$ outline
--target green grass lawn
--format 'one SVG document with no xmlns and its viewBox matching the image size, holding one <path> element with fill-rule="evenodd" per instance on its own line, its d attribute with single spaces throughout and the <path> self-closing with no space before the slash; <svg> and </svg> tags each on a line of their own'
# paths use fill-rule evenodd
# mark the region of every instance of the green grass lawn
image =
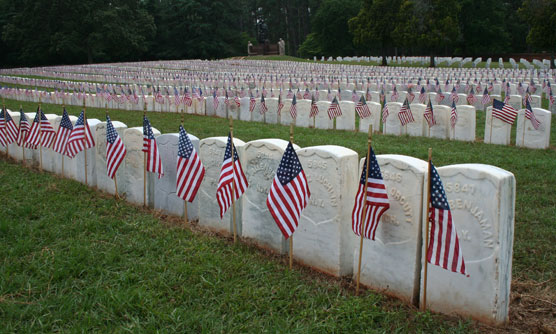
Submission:
<svg viewBox="0 0 556 334">
<path fill-rule="evenodd" d="M 423 313 L 374 293 L 365 292 L 357 298 L 343 283 L 301 268 L 290 271 L 280 257 L 268 256 L 251 246 L 183 228 L 172 222 L 164 223 L 149 212 L 98 193 L 77 182 L 27 169 L 2 157 L 0 161 L 0 183 L 2 187 L 2 213 L 0 217 L 0 333 L 226 333 L 314 333 L 333 332 L 356 333 L 466 333 L 478 331 L 471 322 Z"/>
<path fill-rule="evenodd" d="M 43 173 L 36 173 L 2 160 L 0 167 L 0 180 L 3 185 L 2 197 L 6 214 L 0 215 L 2 265 L 0 269 L 0 320 L 12 332 L 94 331 L 103 332 L 119 331 L 152 332 L 158 327 L 170 332 L 181 331 L 204 332 L 322 332 L 364 331 L 380 333 L 403 332 L 470 332 L 469 324 L 443 322 L 437 317 L 417 312 L 370 293 L 356 299 L 337 282 L 331 282 L 305 270 L 287 271 L 279 260 L 269 259 L 245 245 L 232 246 L 225 240 L 161 225 L 152 215 L 120 202 L 98 195 L 80 184 Z M 552 117 L 551 148 L 542 150 L 402 136 L 373 135 L 373 145 L 377 154 L 403 154 L 426 160 L 428 147 L 433 147 L 433 159 L 437 166 L 461 163 L 481 163 L 494 165 L 515 173 L 517 188 L 513 275 L 515 280 L 545 282 L 553 293 L 556 289 L 555 275 L 556 263 L 556 196 L 556 120 Z M 295 142 L 302 147 L 331 144 L 352 148 L 362 156 L 366 153 L 366 134 L 344 131 L 295 128 Z M 236 121 L 233 126 L 236 137 L 246 141 L 264 138 L 289 138 L 289 128 L 285 126 Z M 185 114 L 185 130 L 201 138 L 227 135 L 228 120 Z M 177 132 L 181 116 L 173 113 L 148 113 L 151 124 L 164 133 Z M 111 118 L 131 126 L 142 126 L 142 112 L 110 110 Z M 481 138 L 484 131 L 484 112 L 477 112 L 477 137 Z M 88 108 L 88 117 L 104 120 L 105 110 Z M 43 112 L 61 114 L 61 106 L 44 104 Z M 8 109 L 17 110 L 21 102 L 6 99 Z M 35 103 L 21 103 L 27 113 L 36 110 Z M 68 105 L 68 113 L 77 116 L 81 108 Z"/>
</svg>

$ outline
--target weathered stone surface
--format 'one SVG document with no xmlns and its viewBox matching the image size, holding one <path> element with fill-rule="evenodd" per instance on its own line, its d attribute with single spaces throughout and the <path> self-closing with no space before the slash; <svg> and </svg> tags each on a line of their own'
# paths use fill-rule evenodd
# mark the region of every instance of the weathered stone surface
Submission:
<svg viewBox="0 0 556 334">
<path fill-rule="evenodd" d="M 435 120 L 436 124 L 430 127 L 429 133 L 429 137 L 434 138 L 445 139 L 449 138 L 450 122 L 450 117 L 451 107 L 444 105 L 433 105 L 434 115 Z"/>
<path fill-rule="evenodd" d="M 86 149 L 87 159 L 87 163 L 85 167 L 85 152 L 83 151 L 78 153 L 74 159 L 76 161 L 76 165 L 75 180 L 85 184 L 85 168 L 87 172 L 87 184 L 92 187 L 96 187 L 97 183 L 96 182 L 96 148 Z M 91 119 L 87 118 L 87 122 L 95 141 L 95 145 L 98 145 L 98 141 L 96 137 L 96 126 L 101 122 L 97 119 Z M 102 139 L 106 142 L 106 137 Z"/>
<path fill-rule="evenodd" d="M 358 186 L 358 156 L 356 152 L 343 147 L 331 145 L 327 146 L 317 146 L 304 148 L 297 151 L 298 156 L 306 174 L 311 195 L 308 206 L 303 211 L 299 225 L 294 235 L 293 249 L 294 258 L 312 267 L 336 276 L 351 275 L 353 271 L 353 240 L 350 236 L 351 230 L 351 208 L 353 208 L 355 196 Z"/>
<path fill-rule="evenodd" d="M 383 133 L 386 134 L 397 135 L 401 135 L 406 133 L 405 127 L 402 127 L 399 119 L 398 114 L 403 103 L 395 102 L 388 102 L 387 105 L 389 111 L 389 115 L 387 118 L 385 123 L 383 123 Z"/>
<path fill-rule="evenodd" d="M 326 101 L 320 101 L 316 103 L 319 110 L 319 112 L 315 118 L 315 128 L 322 129 L 332 129 L 333 127 L 333 120 L 329 119 L 327 111 L 330 106 L 330 102 Z"/>
<path fill-rule="evenodd" d="M 551 117 L 550 111 L 539 108 L 532 108 L 535 117 L 540 123 L 538 130 L 535 130 L 530 120 L 525 118 L 525 109 L 520 110 L 517 118 L 516 139 L 516 146 L 521 146 L 538 149 L 544 149 L 549 147 L 550 141 Z"/>
<path fill-rule="evenodd" d="M 209 137 L 200 141 L 199 154 L 205 168 L 205 176 L 198 193 L 199 213 L 199 225 L 213 230 L 219 232 L 233 234 L 232 208 L 229 208 L 221 220 L 219 206 L 215 199 L 219 179 L 225 150 L 227 143 L 227 137 Z M 242 216 L 243 196 L 235 203 L 236 217 L 236 223 L 238 235 L 242 234 Z M 245 143 L 239 139 L 234 138 L 234 145 L 237 150 L 242 166 L 245 172 L 245 167 L 243 153 Z"/>
<path fill-rule="evenodd" d="M 380 130 L 381 107 L 380 103 L 374 102 L 367 102 L 368 107 L 371 112 L 371 117 L 364 118 L 359 120 L 359 131 L 362 132 L 368 133 L 369 129 L 369 124 L 373 124 L 373 132 L 379 132 Z"/>
<path fill-rule="evenodd" d="M 299 99 L 301 100 L 297 100 L 297 116 L 295 124 L 299 127 L 303 127 L 307 128 L 313 125 L 313 119 L 309 117 L 310 113 L 311 104 L 311 100 Z"/>
<path fill-rule="evenodd" d="M 336 118 L 336 129 L 341 130 L 351 130 L 351 131 L 355 130 L 355 103 L 349 100 L 343 100 L 339 102 L 340 109 L 342 110 L 342 116 Z"/>
<path fill-rule="evenodd" d="M 477 164 L 463 164 L 437 168 L 446 192 L 469 277 L 428 264 L 428 273 L 427 308 L 439 312 L 469 316 L 488 323 L 497 324 L 507 322 L 510 299 L 510 293 L 515 204 L 515 179 L 512 173 L 493 166 Z"/>
<path fill-rule="evenodd" d="M 407 134 L 411 136 L 426 136 L 428 126 L 424 117 L 424 113 L 426 105 L 418 103 L 412 103 L 410 106 L 415 122 L 408 123 L 406 126 Z"/>
<path fill-rule="evenodd" d="M 474 107 L 469 105 L 457 105 L 456 108 L 458 115 L 456 124 L 454 128 L 449 127 L 450 139 L 453 139 L 463 141 L 475 141 L 476 123 L 476 111 Z"/>
<path fill-rule="evenodd" d="M 247 142 L 244 147 L 244 171 L 249 183 L 249 187 L 243 196 L 243 213 L 242 232 L 244 237 L 251 238 L 255 242 L 261 246 L 282 253 L 286 251 L 286 241 L 267 208 L 266 201 L 273 180 L 280 161 L 287 146 L 288 142 L 280 139 L 264 139 Z M 296 150 L 300 147 L 294 146 Z"/>
<path fill-rule="evenodd" d="M 115 183 L 113 179 L 109 178 L 107 174 L 106 151 L 106 146 L 107 142 L 106 137 L 106 122 L 99 122 L 95 128 L 95 139 L 96 143 L 95 158 L 96 185 L 98 189 L 107 192 L 111 194 L 115 194 Z M 118 186 L 118 192 L 121 196 L 123 183 L 122 177 L 123 175 L 122 169 L 125 168 L 125 162 L 122 162 L 115 176 Z M 111 121 L 120 138 L 124 138 L 124 131 L 128 128 L 124 123 L 117 121 Z"/>
<path fill-rule="evenodd" d="M 177 171 L 177 158 L 179 133 L 170 133 L 157 136 L 156 138 L 161 159 L 164 170 L 164 176 L 159 179 L 155 174 L 150 175 L 154 182 L 154 208 L 172 215 L 183 217 L 184 213 L 184 201 L 176 195 Z M 199 197 L 199 191 L 195 200 L 191 203 L 187 203 L 189 221 L 197 219 L 198 215 Z M 199 149 L 199 139 L 191 134 L 187 134 L 197 152 Z"/>
<path fill-rule="evenodd" d="M 511 129 L 512 125 L 505 122 L 497 118 L 492 117 L 492 107 L 488 107 L 486 112 L 485 123 L 485 132 L 484 143 L 498 144 L 503 145 L 510 145 Z"/>
<path fill-rule="evenodd" d="M 378 155 L 377 158 L 389 197 L 390 207 L 383 215 L 377 228 L 375 241 L 364 239 L 361 272 L 361 280 L 362 284 L 395 296 L 409 303 L 418 304 L 421 264 L 421 255 L 422 239 L 421 235 L 423 211 L 423 196 L 428 163 L 412 157 L 399 155 Z M 354 278 L 357 273 L 357 265 L 359 250 L 357 245 L 354 254 Z M 362 158 L 359 169 L 361 171 L 365 159 Z M 360 239 L 352 232 L 352 239 Z"/>
</svg>

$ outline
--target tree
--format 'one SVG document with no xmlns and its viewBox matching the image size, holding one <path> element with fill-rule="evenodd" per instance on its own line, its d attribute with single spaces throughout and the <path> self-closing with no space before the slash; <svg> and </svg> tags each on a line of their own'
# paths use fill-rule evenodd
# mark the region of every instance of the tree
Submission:
<svg viewBox="0 0 556 334">
<path fill-rule="evenodd" d="M 311 49 L 315 52 L 315 45 L 318 45 L 318 49 L 320 53 L 307 55 L 309 56 L 318 55 L 335 56 L 355 55 L 356 49 L 353 44 L 353 38 L 349 30 L 347 21 L 358 13 L 360 6 L 360 0 L 324 0 L 315 14 L 312 18 L 312 33 L 308 35 L 305 41 L 300 48 L 300 52 Z M 310 46 L 305 44 L 310 42 Z"/>
<path fill-rule="evenodd" d="M 554 56 L 556 45 L 556 0 L 525 0 L 522 7 L 518 11 L 524 19 L 530 26 L 530 30 L 527 36 L 527 43 L 539 50 L 549 50 L 551 53 L 551 68 L 555 69 Z"/>
<path fill-rule="evenodd" d="M 398 14 L 402 0 L 364 0 L 362 7 L 357 15 L 348 21 L 349 29 L 353 36 L 353 41 L 355 46 L 371 50 L 375 44 L 379 50 L 382 57 L 382 65 L 386 67 L 386 52 L 387 48 L 394 46 L 394 38 L 392 26 L 398 22 Z"/>
</svg>

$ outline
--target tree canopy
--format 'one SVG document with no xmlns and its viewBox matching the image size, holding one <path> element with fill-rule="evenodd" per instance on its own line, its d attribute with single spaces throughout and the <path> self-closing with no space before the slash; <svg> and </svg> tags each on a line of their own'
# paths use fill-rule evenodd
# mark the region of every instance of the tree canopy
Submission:
<svg viewBox="0 0 556 334">
<path fill-rule="evenodd" d="M 400 55 L 481 56 L 544 51 L 553 52 L 556 45 L 556 0 L 328 0 L 239 0 L 235 1 L 167 0 L 112 0 L 108 2 L 97 0 L 70 1 L 66 0 L 0 0 L 1 66 L 27 66 L 97 62 L 192 58 L 212 59 L 246 54 L 247 41 L 276 43 L 280 37 L 286 41 L 286 53 L 295 56 Z"/>
</svg>

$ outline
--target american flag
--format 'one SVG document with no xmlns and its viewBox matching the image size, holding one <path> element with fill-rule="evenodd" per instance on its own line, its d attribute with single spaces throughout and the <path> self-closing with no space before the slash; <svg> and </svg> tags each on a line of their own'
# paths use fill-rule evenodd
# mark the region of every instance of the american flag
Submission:
<svg viewBox="0 0 556 334">
<path fill-rule="evenodd" d="M 310 194 L 306 177 L 300 162 L 291 142 L 290 142 L 285 151 L 278 168 L 267 198 L 267 206 L 277 225 L 287 240 L 295 231 L 298 225 L 302 210 L 307 206 Z"/>
<path fill-rule="evenodd" d="M 470 105 L 474 105 L 476 101 L 476 99 L 473 88 L 471 86 L 471 89 L 468 94 L 467 99 L 468 104 Z"/>
<path fill-rule="evenodd" d="M 531 80 L 531 81 L 528 88 L 530 90 L 531 94 L 534 94 L 535 93 L 537 89 L 533 80 Z"/>
<path fill-rule="evenodd" d="M 454 129 L 457 122 L 458 116 L 456 105 L 454 102 L 452 102 L 450 120 L 452 129 L 453 127 Z"/>
<path fill-rule="evenodd" d="M 410 104 L 411 103 L 414 101 L 415 95 L 412 90 L 413 89 L 409 88 L 407 94 L 407 98 Z"/>
<path fill-rule="evenodd" d="M 355 204 L 352 213 L 352 228 L 355 234 L 360 236 L 363 227 L 361 219 L 362 214 L 365 214 L 364 223 L 365 230 L 363 236 L 368 239 L 373 240 L 375 239 L 376 230 L 381 217 L 390 207 L 387 192 L 375 154 L 371 147 L 371 153 L 369 161 L 369 174 L 366 176 L 367 168 L 367 159 L 366 159 L 362 170 L 359 187 L 355 199 Z M 366 212 L 362 212 L 365 202 L 366 200 Z M 367 184 L 367 191 L 365 195 L 365 187 Z"/>
<path fill-rule="evenodd" d="M 485 105 L 489 103 L 490 103 L 490 96 L 487 89 L 485 87 L 483 94 L 482 100 L 482 104 Z"/>
<path fill-rule="evenodd" d="M 4 107 L 0 116 L 0 144 L 4 146 L 14 143 L 17 139 L 18 134 L 18 130 L 17 126 L 5 108 Z"/>
<path fill-rule="evenodd" d="M 427 252 L 427 261 L 432 264 L 439 266 L 450 271 L 467 275 L 462 250 L 461 250 L 458 237 L 442 182 L 434 165 L 430 163 L 431 174 L 430 189 L 429 222 L 431 223 L 430 234 L 430 240 Z"/>
<path fill-rule="evenodd" d="M 298 89 L 296 95 L 297 99 L 301 99 L 303 98 L 299 88 Z"/>
<path fill-rule="evenodd" d="M 304 99 L 309 99 L 310 95 L 311 96 L 308 88 L 307 87 L 304 93 L 303 98 Z"/>
<path fill-rule="evenodd" d="M 355 110 L 358 114 L 360 118 L 366 118 L 371 116 L 371 113 L 366 101 L 363 95 L 362 95 L 356 105 Z"/>
<path fill-rule="evenodd" d="M 513 125 L 518 113 L 517 110 L 510 105 L 494 99 L 492 109 L 492 117 L 496 117 L 505 122 Z"/>
<path fill-rule="evenodd" d="M 88 124 L 84 120 L 84 111 L 82 111 L 79 116 L 68 139 L 66 149 L 66 155 L 73 158 L 80 152 L 85 149 L 91 148 L 95 146 L 95 142 L 92 134 Z"/>
<path fill-rule="evenodd" d="M 233 194 L 233 201 L 237 200 L 246 190 L 248 186 L 248 182 L 246 177 L 244 174 L 235 145 L 233 146 L 234 156 L 232 165 L 232 153 L 231 155 L 232 146 L 231 135 L 229 135 L 225 152 L 216 194 L 217 201 L 220 207 L 220 213 L 221 219 L 232 203 L 232 192 Z"/>
<path fill-rule="evenodd" d="M 267 108 L 266 103 L 264 95 L 261 95 L 260 104 L 260 113 L 263 114 L 267 112 L 268 110 L 268 106 Z"/>
<path fill-rule="evenodd" d="M 290 89 L 289 90 L 287 94 L 287 98 L 289 99 L 292 99 L 294 95 L 293 91 Z"/>
<path fill-rule="evenodd" d="M 352 92 L 352 102 L 356 103 L 360 100 L 359 99 L 357 96 L 355 89 Z"/>
<path fill-rule="evenodd" d="M 504 99 L 504 103 L 506 104 L 510 102 L 510 95 L 506 95 Z"/>
<path fill-rule="evenodd" d="M 366 98 L 368 101 L 372 101 L 372 95 L 371 95 L 369 87 L 367 87 L 366 92 Z"/>
<path fill-rule="evenodd" d="M 224 104 L 227 106 L 229 105 L 229 99 L 227 89 L 225 92 Z"/>
<path fill-rule="evenodd" d="M 385 104 L 383 109 L 382 112 L 382 123 L 385 124 L 388 116 L 389 114 L 388 106 L 389 105 Z"/>
<path fill-rule="evenodd" d="M 529 92 L 529 91 L 528 87 L 527 90 L 523 98 L 523 104 L 525 105 L 527 100 L 530 104 L 532 102 L 532 98 Z"/>
<path fill-rule="evenodd" d="M 435 125 L 436 123 L 434 116 L 434 111 L 432 106 L 432 102 L 431 104 L 430 100 L 427 106 L 423 115 L 428 124 L 429 128 Z"/>
<path fill-rule="evenodd" d="M 164 174 L 162 163 L 158 150 L 156 140 L 149 121 L 146 116 L 144 116 L 143 123 L 143 147 L 142 151 L 147 153 L 147 162 L 146 169 L 148 172 L 157 173 L 160 179 Z"/>
<path fill-rule="evenodd" d="M 106 116 L 107 121 L 106 130 L 107 145 L 106 148 L 107 176 L 113 179 L 121 163 L 124 159 L 126 154 L 126 150 L 123 142 L 114 128 L 111 121 L 109 116 Z"/>
<path fill-rule="evenodd" d="M 404 126 L 409 123 L 411 122 L 415 122 L 414 118 L 407 99 L 406 99 L 401 108 L 398 114 L 398 117 L 400 121 L 402 126 Z"/>
<path fill-rule="evenodd" d="M 310 114 L 309 117 L 316 117 L 316 116 L 319 112 L 319 110 L 314 97 L 312 97 L 311 104 Z"/>
<path fill-rule="evenodd" d="M 282 99 L 281 92 L 278 97 L 278 107 L 277 114 L 280 115 L 281 115 L 281 111 L 284 106 L 284 102 L 283 104 Z"/>
<path fill-rule="evenodd" d="M 517 90 L 520 95 L 523 95 L 524 94 L 524 90 L 523 86 L 521 82 L 519 82 L 518 85 Z"/>
<path fill-rule="evenodd" d="M 255 97 L 252 95 L 250 96 L 249 107 L 249 111 L 252 112 L 254 111 L 256 103 Z"/>
<path fill-rule="evenodd" d="M 529 101 L 526 101 L 526 105 L 525 118 L 530 120 L 530 121 L 532 125 L 535 130 L 539 130 L 538 129 L 541 123 L 536 119 L 534 112 L 533 112 Z"/>
<path fill-rule="evenodd" d="M 552 92 L 551 88 L 549 91 L 549 96 L 550 104 L 552 107 L 553 103 L 554 105 L 555 99 L 552 93 Z"/>
<path fill-rule="evenodd" d="M 329 119 L 333 119 L 337 117 L 342 116 L 342 112 L 340 108 L 339 104 L 335 96 L 329 107 L 327 111 L 328 113 Z"/>
<path fill-rule="evenodd" d="M 67 155 L 66 151 L 67 149 L 67 143 L 70 135 L 73 129 L 73 126 L 67 112 L 64 107 L 62 118 L 53 145 L 52 149 L 57 153 Z"/>
<path fill-rule="evenodd" d="M 234 101 L 237 107 L 240 107 L 241 103 L 239 96 L 236 94 L 235 98 L 234 96 Z"/>
<path fill-rule="evenodd" d="M 439 87 L 439 89 L 436 96 L 436 101 L 438 104 L 442 102 L 444 100 L 445 96 L 442 92 L 442 91 Z"/>
<path fill-rule="evenodd" d="M 24 112 L 20 108 L 20 118 L 19 127 L 17 135 L 17 143 L 19 146 L 23 146 L 25 141 L 26 137 L 30 130 L 30 126 L 26 116 Z"/>
<path fill-rule="evenodd" d="M 394 85 L 393 90 L 393 91 L 391 95 L 390 99 L 392 102 L 396 102 L 398 100 L 399 96 L 398 92 L 396 87 Z"/>
<path fill-rule="evenodd" d="M 294 94 L 292 101 L 290 109 L 290 114 L 293 119 L 296 119 L 297 115 L 297 98 Z"/>
<path fill-rule="evenodd" d="M 40 108 L 38 109 L 29 133 L 26 139 L 26 147 L 36 149 L 39 144 L 46 148 L 50 147 L 53 141 L 56 134 L 52 126 Z"/>
<path fill-rule="evenodd" d="M 459 96 L 457 92 L 455 87 L 454 86 L 451 93 L 451 97 L 450 95 L 452 102 L 453 102 L 457 103 L 459 100 Z"/>
<path fill-rule="evenodd" d="M 184 128 L 180 124 L 179 131 L 177 167 L 177 174 L 176 195 L 185 201 L 193 202 L 197 192 L 204 177 L 205 169 Z"/>
<path fill-rule="evenodd" d="M 504 88 L 505 90 L 505 95 L 509 96 L 511 93 L 510 83 L 508 82 Z"/>
<path fill-rule="evenodd" d="M 419 100 L 421 104 L 424 104 L 426 100 L 426 92 L 424 87 L 425 86 L 421 87 L 420 93 Z"/>
</svg>

